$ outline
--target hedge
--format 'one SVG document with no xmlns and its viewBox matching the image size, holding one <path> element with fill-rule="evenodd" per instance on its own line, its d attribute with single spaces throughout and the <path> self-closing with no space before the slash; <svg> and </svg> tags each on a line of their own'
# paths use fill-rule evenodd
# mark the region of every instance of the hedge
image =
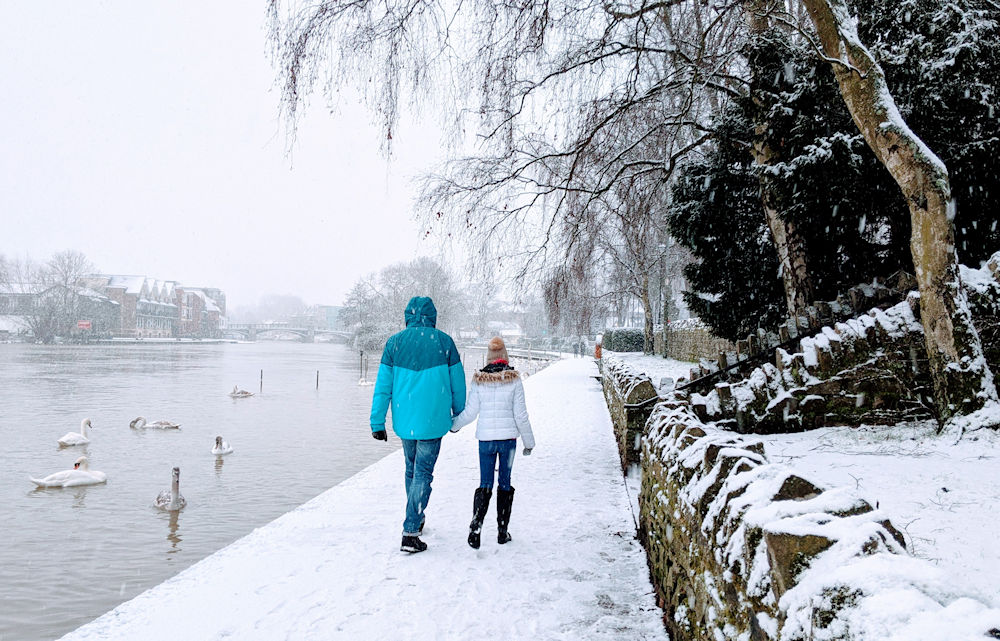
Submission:
<svg viewBox="0 0 1000 641">
<path fill-rule="evenodd" d="M 635 328 L 610 328 L 605 331 L 602 338 L 602 343 L 603 349 L 615 352 L 639 352 L 643 351 L 644 345 L 644 330 Z"/>
</svg>

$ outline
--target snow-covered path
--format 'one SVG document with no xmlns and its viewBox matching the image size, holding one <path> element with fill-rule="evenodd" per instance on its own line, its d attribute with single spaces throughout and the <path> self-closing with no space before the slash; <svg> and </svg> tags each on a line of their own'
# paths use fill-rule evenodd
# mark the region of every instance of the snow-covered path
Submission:
<svg viewBox="0 0 1000 641">
<path fill-rule="evenodd" d="M 411 556 L 398 551 L 404 503 L 402 454 L 398 451 L 309 502 L 68 635 L 62 639 L 176 640 L 237 639 L 242 641 L 292 639 L 511 639 L 666 640 L 661 610 L 656 606 L 643 549 L 635 538 L 635 526 L 606 409 L 592 359 L 570 359 L 556 363 L 526 380 L 526 396 L 538 447 L 530 457 L 517 456 L 513 473 L 515 493 L 510 529 L 514 541 L 499 547 L 495 537 L 495 505 L 491 505 L 480 550 L 471 550 L 465 542 L 478 470 L 474 424 L 446 437 L 436 470 L 424 536 L 428 551 Z"/>
</svg>

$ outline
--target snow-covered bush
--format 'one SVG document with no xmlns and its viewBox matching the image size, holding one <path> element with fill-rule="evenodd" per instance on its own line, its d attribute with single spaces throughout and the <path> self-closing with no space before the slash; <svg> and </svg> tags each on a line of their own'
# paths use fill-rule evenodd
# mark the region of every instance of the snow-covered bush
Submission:
<svg viewBox="0 0 1000 641">
<path fill-rule="evenodd" d="M 602 340 L 603 349 L 615 352 L 634 352 L 643 351 L 644 345 L 644 333 L 642 329 L 634 328 L 613 328 L 605 331 Z"/>
</svg>

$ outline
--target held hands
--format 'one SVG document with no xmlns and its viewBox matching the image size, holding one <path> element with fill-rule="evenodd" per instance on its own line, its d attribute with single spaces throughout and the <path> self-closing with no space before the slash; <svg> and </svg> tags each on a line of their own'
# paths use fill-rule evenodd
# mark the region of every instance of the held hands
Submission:
<svg viewBox="0 0 1000 641">
<path fill-rule="evenodd" d="M 453 417 L 453 426 L 448 430 L 452 433 L 457 433 L 461 430 L 461 426 L 455 426 L 455 422 Z"/>
<path fill-rule="evenodd" d="M 383 441 L 387 441 L 387 434 L 385 429 L 381 429 L 383 430 L 373 431 L 372 434 L 373 438 L 377 440 Z"/>
</svg>

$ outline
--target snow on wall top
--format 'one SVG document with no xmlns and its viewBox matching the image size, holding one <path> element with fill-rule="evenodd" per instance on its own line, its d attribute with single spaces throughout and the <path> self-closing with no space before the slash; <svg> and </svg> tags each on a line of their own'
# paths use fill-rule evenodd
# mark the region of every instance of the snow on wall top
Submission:
<svg viewBox="0 0 1000 641">
<path fill-rule="evenodd" d="M 670 401 L 657 405 L 648 421 L 643 457 L 657 457 L 680 486 L 678 497 L 696 517 L 707 540 L 715 546 L 714 558 L 731 578 L 715 577 L 715 582 L 737 581 L 762 617 L 778 616 L 771 639 L 852 639 L 856 641 L 950 641 L 982 639 L 993 630 L 1000 630 L 1000 609 L 987 607 L 931 563 L 908 554 L 884 513 L 872 508 L 853 487 L 822 488 L 802 479 L 786 466 L 768 462 L 759 440 L 740 437 L 699 420 L 686 404 Z"/>
</svg>

